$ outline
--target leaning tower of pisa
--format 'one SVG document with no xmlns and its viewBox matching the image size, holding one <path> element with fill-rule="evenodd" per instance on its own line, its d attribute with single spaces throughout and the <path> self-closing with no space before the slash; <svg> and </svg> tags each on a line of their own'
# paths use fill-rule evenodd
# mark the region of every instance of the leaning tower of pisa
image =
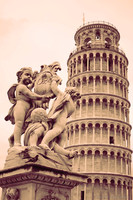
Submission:
<svg viewBox="0 0 133 200">
<path fill-rule="evenodd" d="M 128 100 L 128 89 L 129 85 L 127 73 L 128 69 L 128 60 L 124 52 L 119 47 L 120 34 L 116 28 L 111 24 L 103 22 L 94 22 L 85 24 L 76 31 L 74 38 L 76 45 L 75 51 L 71 52 L 67 62 L 68 68 L 68 80 L 67 85 L 77 87 L 81 95 L 81 99 L 76 101 L 76 110 L 71 119 L 68 121 L 66 130 L 68 134 L 68 139 L 67 148 L 73 150 L 75 149 L 79 151 L 77 155 L 73 160 L 73 171 L 85 174 L 88 176 L 88 183 L 84 185 L 80 185 L 72 191 L 72 200 L 132 200 L 132 187 L 131 164 L 131 156 L 132 152 L 130 146 L 131 126 L 129 122 L 129 113 L 130 103 Z"/>
</svg>

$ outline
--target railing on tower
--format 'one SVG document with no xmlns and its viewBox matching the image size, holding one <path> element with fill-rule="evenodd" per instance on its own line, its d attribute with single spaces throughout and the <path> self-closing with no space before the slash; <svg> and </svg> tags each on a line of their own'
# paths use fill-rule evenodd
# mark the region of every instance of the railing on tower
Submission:
<svg viewBox="0 0 133 200">
<path fill-rule="evenodd" d="M 120 53 L 125 56 L 125 54 L 123 50 L 117 47 L 112 46 L 108 47 L 105 46 L 107 45 L 97 44 L 90 44 L 89 46 L 85 46 L 87 45 L 80 47 L 79 47 L 71 52 L 70 55 L 70 57 L 76 53 L 78 53 L 78 52 L 83 50 L 87 50 L 91 49 L 91 50 L 96 48 L 99 49 L 103 49 L 116 51 Z"/>
<path fill-rule="evenodd" d="M 108 22 L 102 21 L 91 21 L 93 22 L 82 23 L 84 24 L 80 26 L 77 30 L 77 31 L 83 27 L 89 25 L 99 24 L 103 24 L 108 25 L 114 28 L 118 31 L 116 27 L 112 24 Z"/>
</svg>

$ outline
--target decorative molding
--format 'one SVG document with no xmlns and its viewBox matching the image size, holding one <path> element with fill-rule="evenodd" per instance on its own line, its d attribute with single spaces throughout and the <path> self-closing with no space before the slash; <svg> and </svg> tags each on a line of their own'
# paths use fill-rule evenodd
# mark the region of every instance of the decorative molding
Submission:
<svg viewBox="0 0 133 200">
<path fill-rule="evenodd" d="M 28 182 L 33 180 L 35 181 L 39 181 L 40 183 L 40 181 L 44 183 L 45 182 L 53 184 L 54 182 L 54 184 L 66 186 L 71 188 L 76 186 L 78 183 L 79 182 L 75 181 L 68 179 L 69 180 L 59 177 L 61 178 L 57 177 L 54 177 L 41 174 L 37 174 L 36 172 L 27 172 L 29 173 L 25 173 L 16 175 L 3 178 L 0 179 L 0 185 L 1 187 L 15 183 L 20 183 L 20 182 L 22 183 L 26 181 L 28 181 Z"/>
</svg>

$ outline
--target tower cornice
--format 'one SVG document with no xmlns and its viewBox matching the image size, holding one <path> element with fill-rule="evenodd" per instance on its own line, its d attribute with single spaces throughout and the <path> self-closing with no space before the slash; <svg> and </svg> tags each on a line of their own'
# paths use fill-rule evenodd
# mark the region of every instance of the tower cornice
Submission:
<svg viewBox="0 0 133 200">
<path fill-rule="evenodd" d="M 116 33 L 118 36 L 118 42 L 120 39 L 120 34 L 114 25 L 110 23 L 102 21 L 92 21 L 94 22 L 89 22 L 85 24 L 84 25 L 79 27 L 76 32 L 74 38 L 75 40 L 77 36 L 80 32 L 90 29 L 98 28 L 96 29 L 101 28 L 103 28 L 111 31 Z"/>
</svg>

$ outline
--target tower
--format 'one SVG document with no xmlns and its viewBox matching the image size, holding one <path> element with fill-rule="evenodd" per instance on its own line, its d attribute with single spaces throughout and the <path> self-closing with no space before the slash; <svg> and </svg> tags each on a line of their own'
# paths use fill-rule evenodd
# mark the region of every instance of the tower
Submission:
<svg viewBox="0 0 133 200">
<path fill-rule="evenodd" d="M 75 51 L 71 52 L 67 62 L 68 68 L 68 78 L 67 85 L 77 87 L 81 95 L 81 99 L 76 101 L 76 110 L 71 119 L 68 121 L 66 130 L 68 135 L 68 143 L 66 148 L 73 150 L 78 150 L 78 154 L 73 160 L 73 171 L 74 171 L 88 175 L 88 183 L 79 185 L 78 187 L 73 190 L 72 196 L 72 200 L 128 200 L 132 200 L 132 187 L 131 164 L 131 156 L 132 152 L 130 146 L 131 126 L 129 122 L 129 113 L 130 103 L 128 100 L 128 89 L 129 85 L 127 73 L 128 69 L 128 60 L 124 52 L 119 47 L 120 34 L 116 28 L 111 24 L 103 22 L 95 22 L 91 23 L 85 24 L 76 31 L 74 38 L 76 45 Z"/>
</svg>

